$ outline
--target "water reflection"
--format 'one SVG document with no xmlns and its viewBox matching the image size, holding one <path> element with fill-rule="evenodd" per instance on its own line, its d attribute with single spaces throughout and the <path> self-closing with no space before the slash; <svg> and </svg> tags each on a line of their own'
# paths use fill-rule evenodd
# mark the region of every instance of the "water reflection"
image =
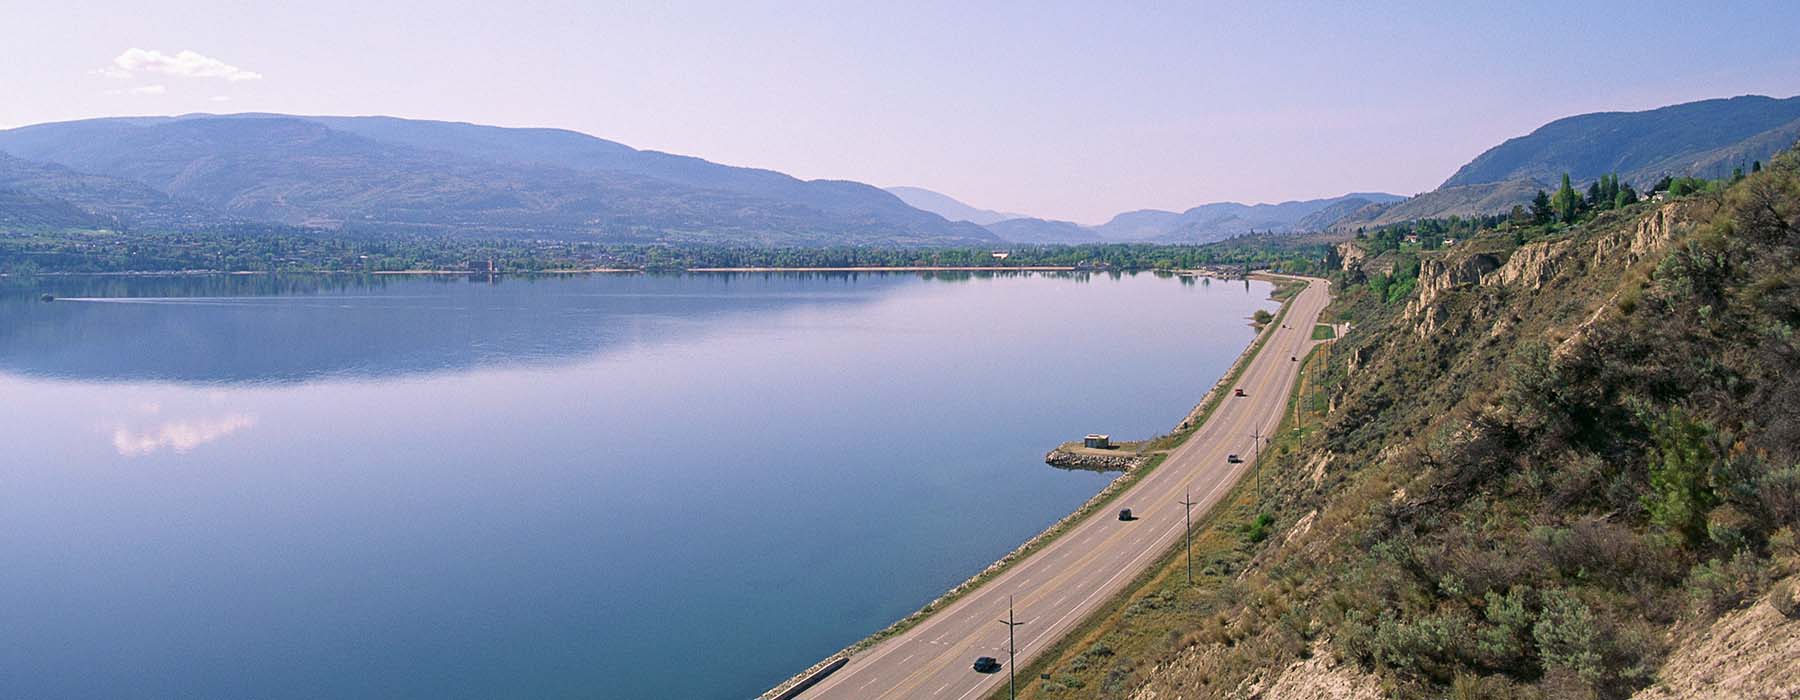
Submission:
<svg viewBox="0 0 1800 700">
<path fill-rule="evenodd" d="M 57 280 L 16 288 L 0 304 L 0 446 L 0 686 L 5 697 L 358 698 L 743 698 L 925 603 L 1089 498 L 1109 477 L 1047 469 L 1040 458 L 1049 445 L 1092 431 L 1142 437 L 1168 428 L 1220 375 L 1252 335 L 1244 317 L 1267 303 L 1267 284 L 1187 286 L 1145 275 L 761 274 L 498 280 L 213 278 Z M 35 301 L 36 293 L 113 301 Z"/>
<path fill-rule="evenodd" d="M 809 307 L 864 304 L 911 280 L 907 276 L 846 273 L 770 273 L 686 276 L 604 275 L 569 278 L 495 278 L 486 284 L 471 284 L 466 278 L 302 275 L 41 278 L 30 284 L 14 283 L 0 302 L 0 371 L 35 377 L 109 381 L 156 380 L 189 383 L 289 383 L 323 377 L 376 377 L 457 370 L 477 366 L 554 364 L 638 344 L 665 341 L 724 318 Z M 37 302 L 38 294 L 53 294 L 55 303 Z"/>
<path fill-rule="evenodd" d="M 198 447 L 256 425 L 255 415 L 227 414 L 218 417 L 168 421 L 144 430 L 135 430 L 122 424 L 113 430 L 112 443 L 119 455 L 127 457 L 138 457 L 166 449 L 182 455 Z"/>
</svg>

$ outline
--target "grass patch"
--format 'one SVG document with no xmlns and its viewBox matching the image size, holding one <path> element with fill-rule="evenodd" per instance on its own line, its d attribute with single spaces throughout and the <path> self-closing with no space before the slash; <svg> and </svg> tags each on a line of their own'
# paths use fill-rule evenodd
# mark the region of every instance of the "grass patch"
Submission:
<svg viewBox="0 0 1800 700">
<path fill-rule="evenodd" d="M 1325 324 L 1316 324 L 1311 335 L 1313 340 L 1331 340 L 1336 338 L 1336 331 L 1335 327 Z"/>
</svg>

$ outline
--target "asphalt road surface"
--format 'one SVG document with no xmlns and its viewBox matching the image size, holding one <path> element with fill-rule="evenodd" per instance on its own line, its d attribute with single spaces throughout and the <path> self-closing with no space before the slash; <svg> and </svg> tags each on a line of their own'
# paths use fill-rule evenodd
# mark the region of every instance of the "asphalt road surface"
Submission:
<svg viewBox="0 0 1800 700">
<path fill-rule="evenodd" d="M 1227 398 L 1208 420 L 1157 468 L 1115 500 L 1112 507 L 1088 517 L 1048 545 L 914 627 L 855 655 L 849 663 L 798 697 L 807 700 L 856 700 L 941 698 L 947 700 L 979 698 L 1008 682 L 1006 669 L 989 675 L 975 672 L 971 665 L 978 656 L 993 656 L 1006 663 L 1007 628 L 998 622 L 1007 616 L 1008 596 L 1015 598 L 1017 659 L 1021 668 L 1116 593 L 1183 537 L 1184 491 L 1194 495 L 1196 517 L 1217 503 L 1252 465 L 1253 433 L 1267 435 L 1278 428 L 1300 364 L 1290 358 L 1303 357 L 1316 342 L 1311 339 L 1316 319 L 1329 300 L 1326 281 L 1309 279 L 1309 285 L 1292 301 L 1284 321 L 1233 386 L 1225 387 Z M 1122 523 L 1115 515 L 1119 508 L 1131 508 L 1137 520 Z M 1227 463 L 1228 454 L 1242 455 L 1241 464 Z M 1245 397 L 1232 397 L 1232 389 L 1243 389 Z"/>
</svg>

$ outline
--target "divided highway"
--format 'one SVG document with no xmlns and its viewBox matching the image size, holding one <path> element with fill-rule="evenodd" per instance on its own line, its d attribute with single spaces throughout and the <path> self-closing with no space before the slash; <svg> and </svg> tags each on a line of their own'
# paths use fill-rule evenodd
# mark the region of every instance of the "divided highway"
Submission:
<svg viewBox="0 0 1800 700">
<path fill-rule="evenodd" d="M 1197 498 L 1197 514 L 1215 505 L 1251 465 L 1254 433 L 1269 434 L 1278 428 L 1300 364 L 1290 358 L 1302 357 L 1313 346 L 1312 329 L 1329 299 L 1326 281 L 1307 278 L 1309 285 L 1291 301 L 1283 326 L 1277 326 L 1235 384 L 1221 388 L 1228 395 L 1213 416 L 1157 468 L 1113 501 L 1115 508 L 1131 508 L 1137 520 L 1122 523 L 1109 512 L 1093 514 L 1048 545 L 914 627 L 853 656 L 843 667 L 800 695 L 801 700 L 855 700 L 941 698 L 949 700 L 976 699 L 1007 683 L 1007 673 L 980 674 L 970 668 L 977 656 L 993 656 L 1006 663 L 1007 629 L 996 621 L 1006 618 L 1009 595 L 1016 601 L 1018 661 L 1021 668 L 1126 585 L 1182 538 L 1184 490 Z M 1226 463 L 1228 454 L 1244 455 L 1241 464 Z M 1233 389 L 1242 389 L 1245 397 L 1231 397 Z"/>
</svg>

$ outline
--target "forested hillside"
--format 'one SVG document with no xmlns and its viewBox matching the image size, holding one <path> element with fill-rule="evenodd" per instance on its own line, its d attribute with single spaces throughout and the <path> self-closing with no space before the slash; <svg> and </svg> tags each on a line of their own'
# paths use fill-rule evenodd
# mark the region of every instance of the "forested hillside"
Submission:
<svg viewBox="0 0 1800 700">
<path fill-rule="evenodd" d="M 1800 626 L 1792 581 L 1800 565 L 1800 214 L 1800 157 L 1789 151 L 1769 167 L 1710 193 L 1579 214 L 1573 222 L 1506 222 L 1441 250 L 1344 250 L 1333 313 L 1351 329 L 1312 360 L 1300 412 L 1263 454 L 1260 501 L 1246 485 L 1231 506 L 1208 517 L 1202 574 L 1192 588 L 1182 582 L 1177 556 L 1137 586 L 1106 623 L 1037 665 L 1052 679 L 1030 683 L 1028 698 L 1338 697 L 1471 698 L 1782 697 L 1800 695 Z"/>
</svg>

